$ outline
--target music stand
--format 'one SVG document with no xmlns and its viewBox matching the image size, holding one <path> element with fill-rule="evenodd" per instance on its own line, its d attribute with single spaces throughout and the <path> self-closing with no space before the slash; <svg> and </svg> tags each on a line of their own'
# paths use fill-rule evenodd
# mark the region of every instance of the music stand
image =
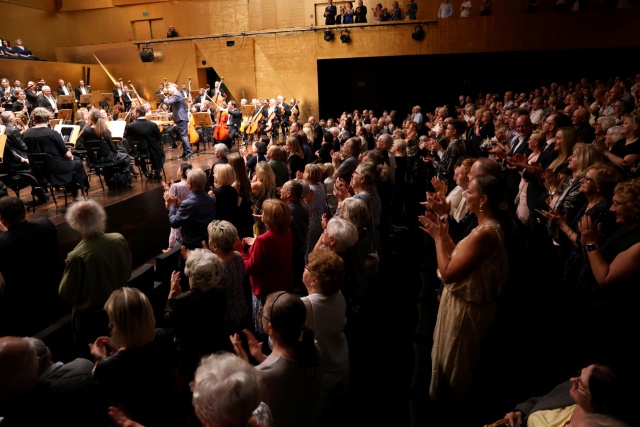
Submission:
<svg viewBox="0 0 640 427">
<path fill-rule="evenodd" d="M 86 105 L 92 105 L 93 107 L 93 99 L 92 94 L 82 94 L 81 96 L 80 94 L 80 99 L 79 104 Z"/>
<path fill-rule="evenodd" d="M 113 93 L 100 93 L 100 97 L 99 106 L 105 107 L 108 106 L 113 106 L 114 104 L 114 98 Z"/>
<path fill-rule="evenodd" d="M 164 94 L 155 94 L 155 100 L 157 105 L 157 109 L 163 102 L 163 98 L 164 100 L 165 96 Z"/>
<path fill-rule="evenodd" d="M 62 120 L 62 123 L 70 123 L 72 122 L 72 118 L 73 110 L 71 109 L 62 109 L 58 111 L 58 114 L 56 118 Z"/>
<path fill-rule="evenodd" d="M 81 130 L 80 125 L 68 125 L 60 123 L 60 124 L 53 125 L 53 129 L 61 135 L 66 146 L 71 148 L 75 148 L 76 142 L 77 139 Z"/>
<path fill-rule="evenodd" d="M 211 116 L 210 112 L 195 112 L 197 113 L 192 113 L 194 121 L 195 127 L 201 127 L 203 134 L 203 145 L 204 147 L 203 152 L 206 151 L 207 146 L 206 143 L 207 141 L 205 137 L 205 129 L 213 129 L 214 125 Z"/>
<path fill-rule="evenodd" d="M 253 118 L 253 116 L 255 112 L 255 106 L 253 105 L 245 105 L 241 106 L 241 112 L 242 110 L 243 117 Z"/>
<path fill-rule="evenodd" d="M 72 105 L 74 101 L 74 96 L 72 95 L 59 95 L 57 99 L 59 105 Z"/>
<path fill-rule="evenodd" d="M 127 122 L 123 120 L 118 120 L 114 121 L 107 121 L 107 126 L 111 132 L 112 136 L 112 138 L 117 139 L 115 138 L 121 139 L 124 137 L 125 127 L 126 129 Z"/>
</svg>

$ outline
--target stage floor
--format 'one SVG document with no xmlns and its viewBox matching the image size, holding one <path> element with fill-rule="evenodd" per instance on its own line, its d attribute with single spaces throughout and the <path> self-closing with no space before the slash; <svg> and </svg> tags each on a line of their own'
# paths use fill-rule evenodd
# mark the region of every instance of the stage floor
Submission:
<svg viewBox="0 0 640 427">
<path fill-rule="evenodd" d="M 136 268 L 155 259 L 168 244 L 170 229 L 168 221 L 168 212 L 164 205 L 162 181 L 138 177 L 132 180 L 131 188 L 112 190 L 106 186 L 103 191 L 98 177 L 92 174 L 89 178 L 90 185 L 89 197 L 104 206 L 107 213 L 107 232 L 118 232 L 124 235 L 129 243 L 133 257 L 133 266 Z M 59 255 L 62 259 L 76 246 L 80 239 L 78 234 L 69 228 L 64 218 L 66 210 L 62 192 L 58 192 L 57 207 L 51 198 L 46 204 L 36 207 L 35 213 L 27 211 L 27 219 L 44 217 L 52 221 L 58 231 Z M 172 149 L 165 143 L 166 158 L 164 168 L 167 181 L 177 179 L 177 169 L 184 161 L 176 157 L 182 154 L 182 148 Z M 201 151 L 187 161 L 195 167 L 206 169 L 210 167 L 207 163 L 216 161 L 212 144 L 208 144 L 205 150 L 201 143 Z M 20 193 L 20 198 L 30 207 L 32 200 L 30 188 L 25 188 Z M 235 146 L 230 152 L 237 152 L 239 147 Z M 73 197 L 69 196 L 68 201 L 72 201 Z M 9 195 L 15 195 L 11 189 Z"/>
</svg>

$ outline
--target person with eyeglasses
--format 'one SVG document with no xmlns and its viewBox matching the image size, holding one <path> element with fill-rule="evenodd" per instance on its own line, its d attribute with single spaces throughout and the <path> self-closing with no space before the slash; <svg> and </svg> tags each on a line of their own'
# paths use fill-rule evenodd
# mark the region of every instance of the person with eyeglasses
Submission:
<svg viewBox="0 0 640 427">
<path fill-rule="evenodd" d="M 579 370 L 575 376 L 558 385 L 545 395 L 530 398 L 516 406 L 513 411 L 507 413 L 505 417 L 513 427 L 530 426 L 585 426 L 585 420 L 593 414 L 613 416 L 625 420 L 628 408 L 624 406 L 630 404 L 625 382 L 611 367 L 601 364 L 593 364 Z"/>
<path fill-rule="evenodd" d="M 587 168 L 580 181 L 579 190 L 586 200 L 573 221 L 569 222 L 562 216 L 552 213 L 544 214 L 548 219 L 557 225 L 559 229 L 572 243 L 571 251 L 564 267 L 564 275 L 562 279 L 562 288 L 568 290 L 577 295 L 584 293 L 585 279 L 590 276 L 589 271 L 590 267 L 588 260 L 584 256 L 581 236 L 579 230 L 579 224 L 585 216 L 590 218 L 592 224 L 599 227 L 603 238 L 610 236 L 616 229 L 615 218 L 610 214 L 611 200 L 614 188 L 618 182 L 622 182 L 622 176 L 614 167 L 603 162 L 599 162 Z"/>
</svg>

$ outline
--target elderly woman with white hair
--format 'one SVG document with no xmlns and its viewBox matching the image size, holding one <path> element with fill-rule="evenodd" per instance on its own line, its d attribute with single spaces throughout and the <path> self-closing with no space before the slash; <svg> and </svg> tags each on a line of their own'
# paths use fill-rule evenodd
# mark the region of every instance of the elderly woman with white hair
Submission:
<svg viewBox="0 0 640 427">
<path fill-rule="evenodd" d="M 316 248 L 323 247 L 339 254 L 345 252 L 357 242 L 358 238 L 358 232 L 356 227 L 348 221 L 340 217 L 334 217 L 329 220 L 323 233 L 319 239 L 314 249 Z"/>
<path fill-rule="evenodd" d="M 196 372 L 193 393 L 193 403 L 197 417 L 205 427 L 223 426 L 230 427 L 245 427 L 251 425 L 269 427 L 273 425 L 272 415 L 268 406 L 261 401 L 263 388 L 258 371 L 247 362 L 235 355 L 227 353 L 213 355 L 203 358 Z"/>
<path fill-rule="evenodd" d="M 174 271 L 172 275 L 171 288 L 164 313 L 165 327 L 174 328 L 180 359 L 180 368 L 185 379 L 191 380 L 201 357 L 222 350 L 231 350 L 225 328 L 226 296 L 224 289 L 220 285 L 224 272 L 224 267 L 218 256 L 205 249 L 196 249 L 188 252 L 184 273 L 189 280 L 189 291 L 182 292 L 180 284 L 180 272 Z"/>
</svg>

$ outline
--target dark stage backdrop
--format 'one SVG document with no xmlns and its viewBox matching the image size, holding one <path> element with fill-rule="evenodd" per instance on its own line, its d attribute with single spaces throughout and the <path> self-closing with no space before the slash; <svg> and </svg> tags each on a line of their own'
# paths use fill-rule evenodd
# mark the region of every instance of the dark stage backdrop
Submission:
<svg viewBox="0 0 640 427">
<path fill-rule="evenodd" d="M 377 116 L 381 116 L 382 110 L 396 110 L 399 119 L 410 113 L 413 105 L 421 105 L 424 113 L 444 104 L 456 105 L 459 95 L 471 95 L 474 101 L 478 93 L 498 93 L 502 96 L 505 91 L 528 92 L 537 87 L 548 86 L 554 81 L 561 85 L 571 81 L 578 83 L 581 77 L 587 77 L 592 83 L 596 78 L 605 81 L 616 76 L 634 78 L 638 70 L 631 58 L 639 58 L 640 47 L 629 48 L 558 51 L 540 51 L 410 56 L 318 60 L 319 100 L 320 118 L 339 117 L 343 112 L 373 108 Z"/>
</svg>

